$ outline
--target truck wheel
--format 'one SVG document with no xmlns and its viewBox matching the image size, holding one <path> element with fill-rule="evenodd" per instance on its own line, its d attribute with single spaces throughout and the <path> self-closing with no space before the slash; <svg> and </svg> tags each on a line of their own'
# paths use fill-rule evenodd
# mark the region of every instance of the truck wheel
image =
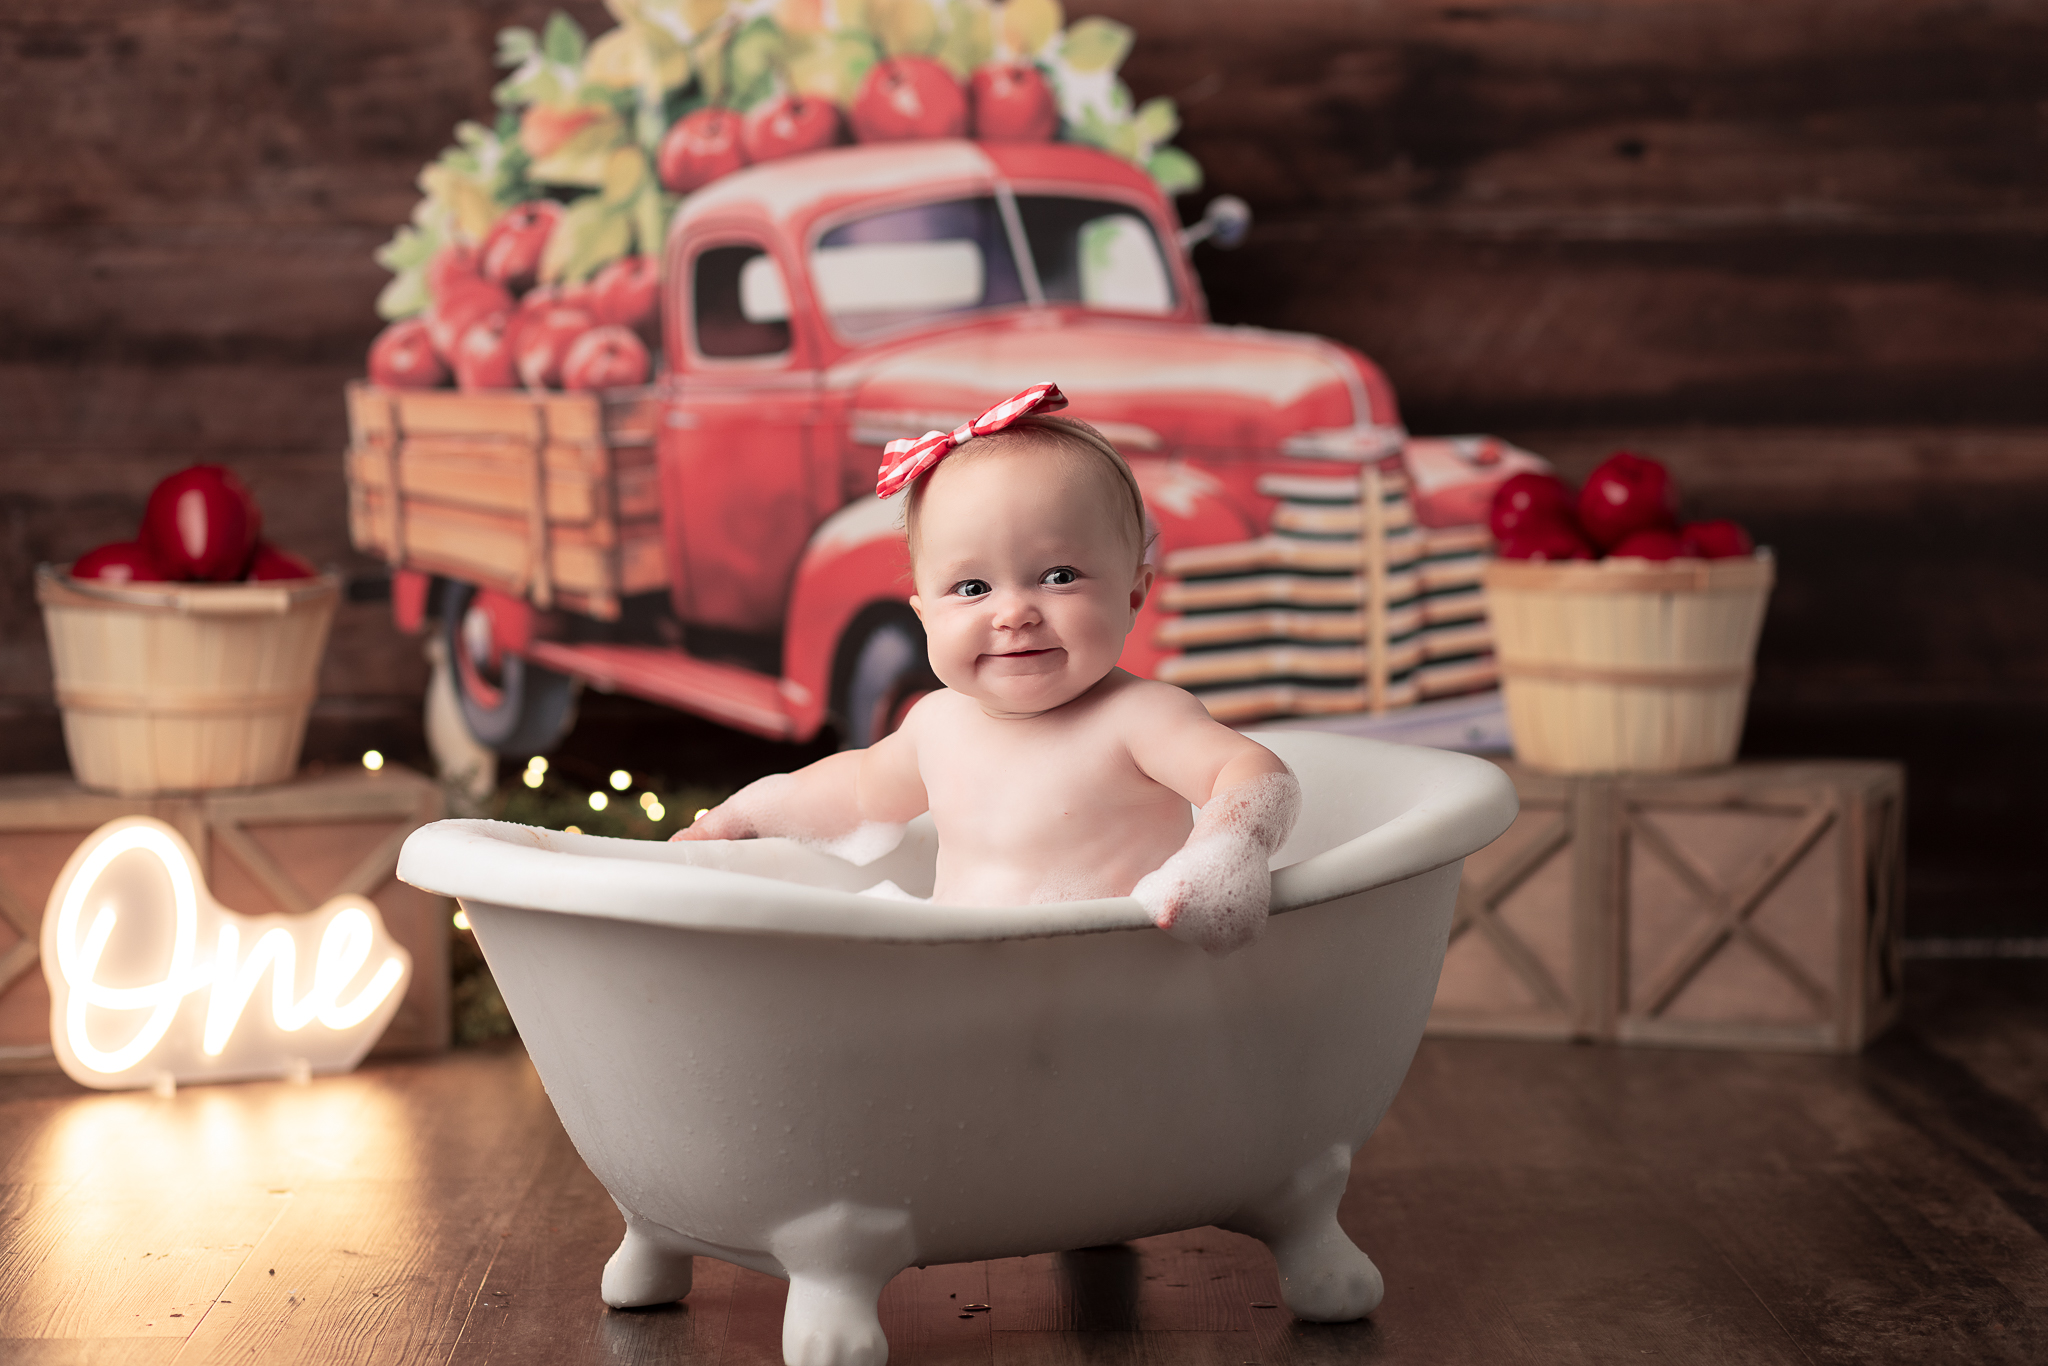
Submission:
<svg viewBox="0 0 2048 1366">
<path fill-rule="evenodd" d="M 467 584 L 450 582 L 440 616 L 457 697 L 466 727 L 479 743 L 501 754 L 529 755 L 549 752 L 574 725 L 578 687 L 576 680 L 499 650 L 492 638 L 492 624 L 488 615 L 474 605 L 475 589 Z"/>
<path fill-rule="evenodd" d="M 865 748 L 897 729 L 916 700 L 941 686 L 930 670 L 923 631 L 913 618 L 887 617 L 870 628 L 860 640 L 843 688 L 840 712 L 845 724 L 844 745 L 850 749 Z"/>
</svg>

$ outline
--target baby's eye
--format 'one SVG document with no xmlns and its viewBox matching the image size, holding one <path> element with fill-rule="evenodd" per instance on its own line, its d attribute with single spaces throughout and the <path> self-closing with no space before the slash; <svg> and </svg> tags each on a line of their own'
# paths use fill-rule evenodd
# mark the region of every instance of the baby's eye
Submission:
<svg viewBox="0 0 2048 1366">
<path fill-rule="evenodd" d="M 984 581 L 977 579 L 968 579 L 955 584 L 951 591 L 955 595 L 965 598 L 974 598 L 985 595 L 991 591 L 989 585 Z"/>
<path fill-rule="evenodd" d="M 1079 575 L 1075 569 L 1064 565 L 1047 570 L 1041 578 L 1041 584 L 1052 586 L 1065 586 L 1078 582 Z"/>
</svg>

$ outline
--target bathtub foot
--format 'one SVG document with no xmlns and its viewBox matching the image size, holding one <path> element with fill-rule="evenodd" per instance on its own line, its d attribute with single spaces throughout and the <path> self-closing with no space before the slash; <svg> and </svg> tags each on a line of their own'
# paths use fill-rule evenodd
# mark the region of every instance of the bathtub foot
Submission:
<svg viewBox="0 0 2048 1366">
<path fill-rule="evenodd" d="M 664 1236 L 661 1228 L 627 1212 L 625 1237 L 604 1268 L 601 1284 L 601 1298 L 606 1305 L 616 1308 L 642 1307 L 673 1302 L 686 1296 L 692 1287 L 693 1257 L 675 1248 Z"/>
<path fill-rule="evenodd" d="M 838 1202 L 780 1226 L 770 1238 L 770 1249 L 787 1271 L 790 1284 L 783 1325 L 783 1352 L 786 1366 L 884 1366 L 889 1349 L 876 1312 L 879 1295 L 889 1280 L 916 1259 L 908 1213 Z"/>
<path fill-rule="evenodd" d="M 1298 1318 L 1319 1322 L 1339 1322 L 1360 1319 L 1379 1305 L 1385 1289 L 1380 1271 L 1340 1228 L 1335 1214 L 1349 1177 L 1352 1153 L 1340 1144 L 1303 1168 L 1278 1189 L 1224 1221 L 1221 1226 L 1259 1238 L 1276 1256 L 1284 1303 Z"/>
</svg>

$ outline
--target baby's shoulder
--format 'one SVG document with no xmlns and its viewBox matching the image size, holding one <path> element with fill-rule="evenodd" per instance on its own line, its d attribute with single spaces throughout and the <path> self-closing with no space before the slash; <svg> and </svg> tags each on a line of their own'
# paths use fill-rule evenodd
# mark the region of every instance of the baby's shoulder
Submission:
<svg viewBox="0 0 2048 1366">
<path fill-rule="evenodd" d="M 1158 721 L 1210 721 L 1209 713 L 1194 695 L 1174 685 L 1136 676 L 1119 669 L 1104 681 L 1109 685 L 1103 708 L 1118 718 Z"/>
</svg>

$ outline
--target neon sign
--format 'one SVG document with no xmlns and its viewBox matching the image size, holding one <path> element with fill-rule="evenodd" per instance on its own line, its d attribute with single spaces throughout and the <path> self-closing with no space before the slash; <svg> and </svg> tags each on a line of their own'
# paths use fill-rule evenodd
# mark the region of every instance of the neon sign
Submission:
<svg viewBox="0 0 2048 1366">
<path fill-rule="evenodd" d="M 304 915 L 245 916 L 216 903 L 200 876 L 190 847 L 173 827 L 150 817 L 124 817 L 99 828 L 73 852 L 51 893 L 41 929 L 41 957 L 52 1000 L 52 1045 L 63 1070 L 82 1085 L 106 1089 L 335 1071 L 352 1069 L 389 1024 L 411 976 L 411 957 L 385 930 L 375 904 L 360 896 L 339 896 Z M 271 979 L 267 1000 L 257 992 L 266 972 Z"/>
</svg>

